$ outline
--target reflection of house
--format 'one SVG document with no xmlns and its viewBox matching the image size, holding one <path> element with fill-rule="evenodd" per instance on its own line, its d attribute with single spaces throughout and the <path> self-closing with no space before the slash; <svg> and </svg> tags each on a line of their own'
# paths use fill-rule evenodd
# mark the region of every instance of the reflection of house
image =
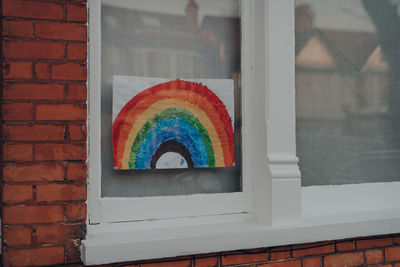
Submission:
<svg viewBox="0 0 400 267">
<path fill-rule="evenodd" d="M 240 64 L 240 39 L 239 18 L 230 18 L 207 16 L 203 19 L 202 28 L 197 27 L 197 6 L 194 1 L 190 1 L 185 10 L 187 15 L 175 15 L 138 10 L 130 10 L 107 6 L 102 7 L 102 16 L 106 22 L 102 27 L 102 41 L 103 45 L 102 52 L 106 62 L 112 62 L 113 68 L 105 66 L 102 74 L 110 85 L 112 74 L 162 77 L 168 78 L 172 77 L 183 78 L 232 78 L 233 71 L 238 71 Z M 125 27 L 119 27 L 119 25 L 131 25 L 131 31 L 127 32 Z"/>
<path fill-rule="evenodd" d="M 296 32 L 296 81 L 297 119 L 315 119 L 319 118 L 330 119 L 345 119 L 352 116 L 369 115 L 382 115 L 389 107 L 386 99 L 388 79 L 387 75 L 388 65 L 384 59 L 375 33 L 355 32 L 332 30 L 310 29 Z"/>
</svg>

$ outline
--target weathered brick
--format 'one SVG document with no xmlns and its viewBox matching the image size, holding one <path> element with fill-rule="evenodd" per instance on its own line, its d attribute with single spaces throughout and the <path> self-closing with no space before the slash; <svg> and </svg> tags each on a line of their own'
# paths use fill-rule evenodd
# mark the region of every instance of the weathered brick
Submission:
<svg viewBox="0 0 400 267">
<path fill-rule="evenodd" d="M 217 267 L 219 262 L 219 259 L 217 254 L 202 254 L 200 255 L 196 255 L 194 261 L 194 266 L 199 267 Z"/>
<path fill-rule="evenodd" d="M 67 47 L 67 51 L 68 59 L 73 60 L 85 60 L 87 57 L 87 48 L 86 44 L 76 43 L 69 43 Z"/>
<path fill-rule="evenodd" d="M 385 258 L 387 262 L 396 261 L 400 261 L 400 246 L 398 247 L 390 247 L 385 249 Z"/>
<path fill-rule="evenodd" d="M 66 63 L 64 64 L 54 65 L 53 64 L 51 74 L 52 72 L 52 78 L 58 80 L 79 80 L 83 81 L 86 80 L 87 76 L 86 70 L 86 65 L 82 64 L 70 63 Z"/>
<path fill-rule="evenodd" d="M 282 247 L 272 248 L 270 249 L 269 258 L 269 260 L 274 261 L 278 260 L 287 259 L 291 257 L 290 248 L 289 246 L 280 246 Z"/>
<path fill-rule="evenodd" d="M 3 230 L 3 240 L 6 246 L 12 246 L 10 247 L 17 246 L 26 245 L 30 245 L 32 241 L 31 234 L 32 234 L 32 230 L 30 228 L 26 227 L 4 227 Z"/>
<path fill-rule="evenodd" d="M 5 79 L 31 79 L 32 77 L 32 62 L 4 62 L 3 65 L 3 74 Z"/>
<path fill-rule="evenodd" d="M 289 260 L 291 261 L 287 261 L 275 262 L 269 263 L 257 265 L 257 267 L 300 267 L 301 265 L 301 261 L 299 260 Z"/>
<path fill-rule="evenodd" d="M 55 201 L 73 201 L 82 200 L 80 201 L 86 200 L 86 185 L 71 185 L 55 184 L 53 185 L 38 185 L 36 191 L 36 197 L 37 201 L 41 202 L 46 201 L 46 202 Z"/>
<path fill-rule="evenodd" d="M 86 138 L 86 125 L 76 124 L 72 124 L 68 126 L 68 128 L 69 136 L 70 140 L 78 141 L 87 139 Z"/>
<path fill-rule="evenodd" d="M 3 16 L 7 16 L 28 18 L 51 19 L 63 19 L 64 15 L 63 14 L 63 9 L 61 5 L 53 3 L 45 2 L 30 1 L 12 0 L 13 1 L 3 1 Z"/>
<path fill-rule="evenodd" d="M 86 204 L 84 203 L 79 203 L 77 204 L 70 204 L 66 205 L 66 212 L 67 220 L 71 222 L 82 221 L 84 221 L 86 218 Z"/>
<path fill-rule="evenodd" d="M 3 160 L 6 161 L 32 161 L 33 159 L 33 145 L 28 144 L 24 144 L 12 145 L 4 144 L 3 147 Z"/>
<path fill-rule="evenodd" d="M 4 133 L 3 138 L 4 140 L 21 141 L 59 141 L 64 140 L 64 126 L 57 125 L 7 125 L 2 128 Z"/>
<path fill-rule="evenodd" d="M 68 89 L 67 96 L 67 100 L 86 100 L 87 98 L 87 89 L 86 85 L 78 84 L 69 84 Z"/>
<path fill-rule="evenodd" d="M 63 180 L 64 176 L 64 169 L 62 165 L 56 164 L 38 164 L 34 165 L 8 165 L 3 168 L 3 179 L 8 182 L 9 181 L 17 182 L 28 181 L 59 181 Z"/>
<path fill-rule="evenodd" d="M 35 68 L 36 78 L 41 79 L 49 79 L 50 77 L 50 65 L 49 63 L 45 63 L 39 62 L 41 63 L 36 63 Z"/>
<path fill-rule="evenodd" d="M 60 205 L 54 205 L 50 206 L 7 206 L 3 207 L 3 216 L 2 221 L 3 219 L 4 224 L 23 224 L 46 223 L 52 223 L 59 222 L 64 220 L 64 208 Z"/>
<path fill-rule="evenodd" d="M 8 84 L 3 91 L 3 95 L 4 99 L 28 100 L 55 100 L 64 98 L 64 86 L 60 84 Z"/>
<path fill-rule="evenodd" d="M 357 249 L 362 249 L 378 247 L 383 247 L 392 245 L 392 238 L 390 237 L 386 237 L 388 238 L 379 238 L 360 240 L 356 240 L 356 245 Z"/>
<path fill-rule="evenodd" d="M 337 243 L 336 244 L 336 250 L 340 252 L 348 251 L 356 249 L 355 248 L 355 241 L 353 240 L 351 241 L 340 241 Z"/>
<path fill-rule="evenodd" d="M 334 254 L 325 256 L 324 259 L 324 267 L 339 267 L 348 266 L 346 267 L 360 266 L 364 264 L 364 257 L 362 252 L 358 252 L 354 253 L 336 254 Z"/>
<path fill-rule="evenodd" d="M 10 267 L 11 266 L 44 266 L 56 264 L 60 264 L 64 263 L 64 247 L 41 247 L 41 248 L 14 250 L 6 251 L 4 254 L 4 261 L 8 263 Z"/>
<path fill-rule="evenodd" d="M 2 193 L 3 202 L 10 204 L 11 203 L 19 203 L 32 200 L 33 198 L 33 189 L 31 185 L 7 185 L 3 186 L 3 195 Z"/>
<path fill-rule="evenodd" d="M 76 238 L 78 239 L 70 239 L 65 242 L 65 249 L 66 263 L 74 263 L 79 262 L 81 261 L 80 248 L 79 250 L 80 242 L 80 238 Z"/>
<path fill-rule="evenodd" d="M 3 53 L 4 57 L 9 58 L 15 58 L 38 59 L 62 59 L 64 56 L 64 46 L 62 43 L 54 42 L 46 42 L 24 41 L 7 41 L 3 43 Z"/>
<path fill-rule="evenodd" d="M 321 257 L 314 257 L 312 258 L 308 258 L 302 259 L 302 267 L 320 267 L 321 265 Z"/>
<path fill-rule="evenodd" d="M 318 243 L 313 243 L 294 245 L 293 247 L 293 251 L 292 253 L 293 257 L 301 257 L 309 255 L 314 255 L 330 253 L 334 252 L 334 244 L 331 242 L 316 242 Z"/>
<path fill-rule="evenodd" d="M 6 36 L 24 37 L 28 37 L 28 38 L 33 36 L 33 23 L 30 21 L 25 21 L 19 20 L 17 21 L 3 21 L 3 35 Z"/>
<path fill-rule="evenodd" d="M 70 104 L 38 104 L 36 107 L 36 119 L 39 120 L 79 120 L 83 121 L 86 120 L 86 108 L 84 105 Z"/>
<path fill-rule="evenodd" d="M 69 163 L 67 167 L 67 171 L 66 178 L 69 180 L 82 180 L 86 179 L 87 175 L 87 173 L 86 164 L 82 163 Z"/>
<path fill-rule="evenodd" d="M 151 263 L 148 263 L 140 264 L 140 267 L 191 267 L 191 260 L 189 259 L 182 260 L 184 259 L 180 260 L 172 261 L 163 261 Z M 134 263 L 131 267 L 135 267 Z"/>
<path fill-rule="evenodd" d="M 224 267 L 225 265 L 242 264 L 247 263 L 260 262 L 267 261 L 267 253 L 265 252 L 259 252 L 261 253 L 247 254 L 234 254 L 230 255 L 229 253 L 222 256 L 221 259 L 221 263 Z"/>
<path fill-rule="evenodd" d="M 50 160 L 48 161 L 55 160 L 86 160 L 86 148 L 84 145 L 62 144 L 36 144 L 35 147 L 35 159 L 38 160 Z"/>
<path fill-rule="evenodd" d="M 383 251 L 379 249 L 375 249 L 373 250 L 368 250 L 365 252 L 366 262 L 366 263 L 370 265 L 375 264 L 382 263 L 383 261 Z"/>
<path fill-rule="evenodd" d="M 78 5 L 68 4 L 66 5 L 67 15 L 67 21 L 73 21 L 86 22 L 87 18 L 87 13 L 86 6 Z"/>
<path fill-rule="evenodd" d="M 70 239 L 79 238 L 83 236 L 84 232 L 84 226 L 80 225 L 69 225 L 56 224 L 52 225 L 40 225 L 36 227 L 36 234 L 37 242 L 39 243 L 54 244 L 61 243 L 66 240 Z"/>
<path fill-rule="evenodd" d="M 33 107 L 32 104 L 28 103 L 12 103 L 8 104 L 3 104 L 3 108 L 2 115 L 4 120 L 7 121 L 27 121 L 32 120 L 32 111 Z"/>
<path fill-rule="evenodd" d="M 86 34 L 87 32 L 86 25 L 80 24 L 65 23 L 47 22 L 35 22 L 35 36 L 41 38 L 56 39 L 69 40 L 82 41 L 86 41 Z"/>
</svg>

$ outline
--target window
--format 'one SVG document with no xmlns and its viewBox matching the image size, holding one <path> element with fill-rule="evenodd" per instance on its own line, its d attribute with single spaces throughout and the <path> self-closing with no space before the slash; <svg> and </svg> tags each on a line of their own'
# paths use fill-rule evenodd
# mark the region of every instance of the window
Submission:
<svg viewBox="0 0 400 267">
<path fill-rule="evenodd" d="M 106 195 L 102 189 L 106 184 L 102 178 L 101 120 L 102 56 L 101 38 L 102 34 L 102 6 L 100 1 L 92 0 L 89 2 L 90 18 L 89 129 L 89 180 L 88 233 L 82 244 L 82 257 L 86 264 L 96 264 L 165 257 L 308 242 L 376 234 L 386 234 L 400 231 L 399 183 L 388 183 L 373 184 L 301 187 L 301 177 L 296 155 L 295 92 L 295 7 L 293 0 L 264 0 L 240 1 L 241 38 L 241 74 L 239 78 L 242 89 L 242 189 L 219 193 L 183 194 L 158 194 L 151 196 Z M 122 56 L 136 76 L 146 76 L 154 67 L 151 62 L 154 57 L 158 58 L 157 71 L 167 76 L 200 74 L 205 75 L 210 70 L 192 62 L 202 62 L 198 54 L 178 49 L 167 56 L 160 51 L 128 49 Z M 159 19 L 151 14 L 140 16 L 140 22 L 147 27 L 156 28 L 162 24 Z M 223 44 L 216 47 L 217 53 L 222 56 L 229 54 L 228 47 Z M 111 48 L 109 62 L 119 57 L 120 51 Z M 215 8 L 224 1 L 210 1 Z M 170 8 L 175 9 L 175 1 L 170 0 Z M 107 23 L 111 25 L 117 21 L 109 18 Z M 228 69 L 220 68 L 222 76 Z M 197 0 L 198 4 L 209 1 Z M 165 70 L 162 65 L 172 66 Z M 123 75 L 133 75 L 129 72 Z"/>
<path fill-rule="evenodd" d="M 296 84 L 297 148 L 302 174 L 302 184 L 306 186 L 400 181 L 399 127 L 397 126 L 400 117 L 397 100 L 400 93 L 397 73 L 400 73 L 398 48 L 400 43 L 398 31 L 400 24 L 399 10 L 400 4 L 393 1 L 357 1 L 351 2 L 341 1 L 319 4 L 312 1 L 296 0 Z"/>
</svg>

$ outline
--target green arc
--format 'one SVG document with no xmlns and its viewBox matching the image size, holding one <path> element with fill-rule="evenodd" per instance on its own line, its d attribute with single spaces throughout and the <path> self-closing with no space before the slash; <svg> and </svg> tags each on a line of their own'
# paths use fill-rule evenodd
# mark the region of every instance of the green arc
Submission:
<svg viewBox="0 0 400 267">
<path fill-rule="evenodd" d="M 199 133 L 204 143 L 206 150 L 208 162 L 208 167 L 215 167 L 215 158 L 211 140 L 207 131 L 204 127 L 200 122 L 198 118 L 194 116 L 191 112 L 185 109 L 174 107 L 176 108 L 169 108 L 159 112 L 146 122 L 144 126 L 140 130 L 137 135 L 131 149 L 129 160 L 129 169 L 135 169 L 136 156 L 138 153 L 140 146 L 145 139 L 147 135 L 161 120 L 171 118 L 181 118 L 185 120 L 195 128 Z"/>
</svg>

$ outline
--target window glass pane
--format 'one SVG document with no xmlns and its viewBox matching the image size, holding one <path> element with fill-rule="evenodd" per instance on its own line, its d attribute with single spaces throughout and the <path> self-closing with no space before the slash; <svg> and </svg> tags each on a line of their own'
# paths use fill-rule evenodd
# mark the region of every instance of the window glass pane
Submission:
<svg viewBox="0 0 400 267">
<path fill-rule="evenodd" d="M 300 160 L 303 186 L 377 182 L 400 181 L 400 33 L 399 0 L 340 0 L 330 1 L 308 0 L 296 0 L 296 92 L 297 154 Z"/>
<path fill-rule="evenodd" d="M 241 122 L 240 75 L 241 41 L 239 7 L 239 0 L 121 0 L 102 0 L 101 27 L 101 71 L 102 86 L 101 90 L 102 158 L 102 197 L 130 197 L 232 192 L 241 191 L 241 151 L 240 146 Z M 113 79 L 116 75 L 163 78 L 170 79 L 232 79 L 234 86 L 234 124 L 235 162 L 234 167 L 191 169 L 117 170 L 113 168 L 112 129 Z M 156 163 L 161 162 L 166 159 L 163 154 Z"/>
</svg>

